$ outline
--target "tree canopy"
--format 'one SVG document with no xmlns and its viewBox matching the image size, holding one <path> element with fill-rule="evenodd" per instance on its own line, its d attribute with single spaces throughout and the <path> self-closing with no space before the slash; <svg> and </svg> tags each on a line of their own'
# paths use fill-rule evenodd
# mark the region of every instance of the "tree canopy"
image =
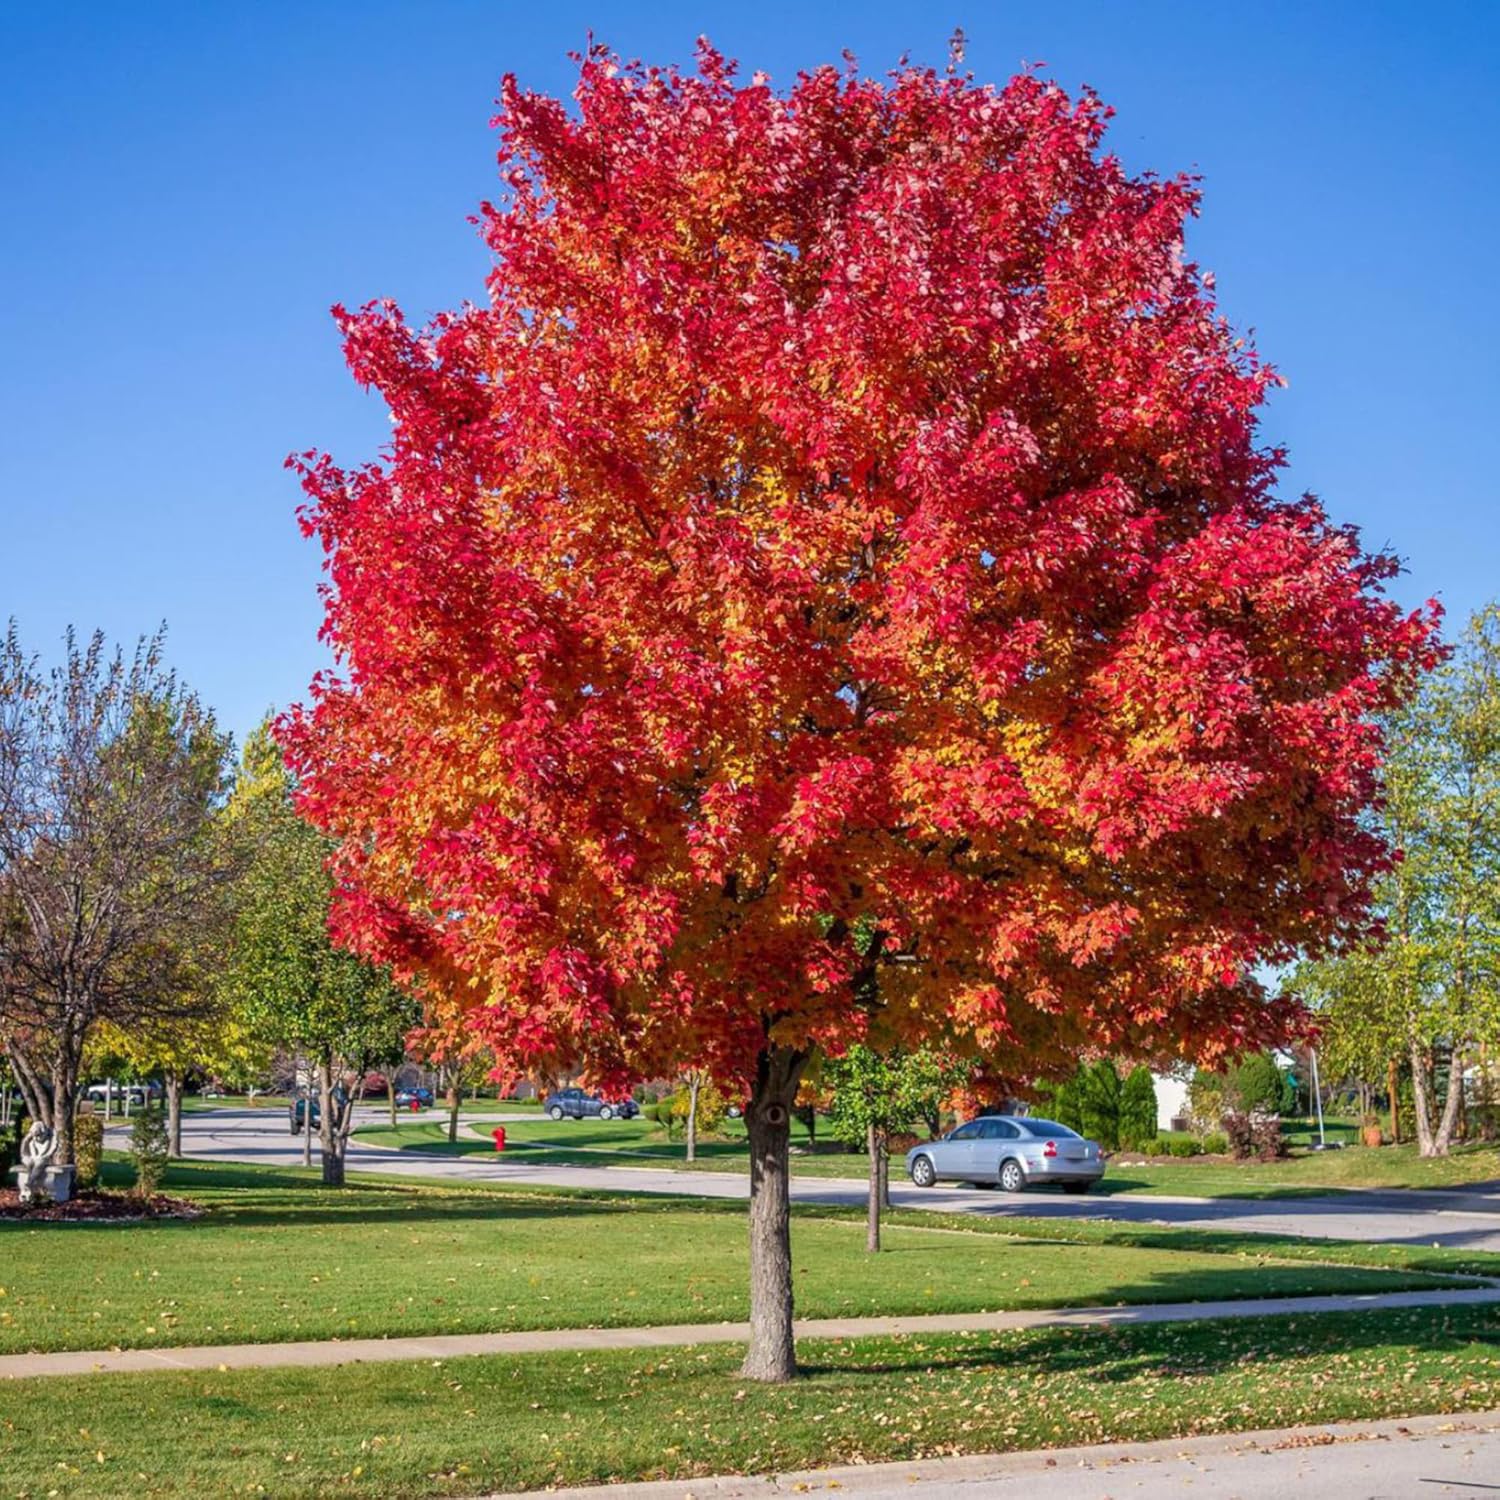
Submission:
<svg viewBox="0 0 1500 1500">
<path fill-rule="evenodd" d="M 912 67 L 883 80 L 820 67 L 780 92 L 703 45 L 695 74 L 624 63 L 599 46 L 582 58 L 574 106 L 503 83 L 499 196 L 481 218 L 495 260 L 486 301 L 412 328 L 390 302 L 337 314 L 352 372 L 391 408 L 391 445 L 380 461 L 346 468 L 315 452 L 297 460 L 329 568 L 326 633 L 339 665 L 282 728 L 306 812 L 337 840 L 338 932 L 368 957 L 429 976 L 501 1055 L 585 1068 L 604 1085 L 700 1063 L 750 1096 L 755 1266 L 750 1373 L 790 1372 L 790 1266 L 785 1250 L 786 1117 L 808 1057 L 863 1041 L 876 1019 L 893 1042 L 982 1056 L 999 1080 L 1067 1069 L 1082 1049 L 1217 1057 L 1279 1039 L 1299 1023 L 1297 1006 L 1262 994 L 1253 967 L 1357 938 L 1387 849 L 1363 817 L 1376 791 L 1379 727 L 1427 655 L 1431 621 L 1383 596 L 1394 560 L 1369 554 L 1312 499 L 1277 495 L 1281 453 L 1256 441 L 1257 409 L 1277 378 L 1228 326 L 1183 241 L 1199 192 L 1188 177 L 1132 177 L 1103 144 L 1109 109 L 1028 72 L 999 88 Z"/>
</svg>

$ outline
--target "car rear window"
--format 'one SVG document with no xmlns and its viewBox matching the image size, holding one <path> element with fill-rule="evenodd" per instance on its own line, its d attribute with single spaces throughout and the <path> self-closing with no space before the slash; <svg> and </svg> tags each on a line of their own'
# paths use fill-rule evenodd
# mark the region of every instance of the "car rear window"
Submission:
<svg viewBox="0 0 1500 1500">
<path fill-rule="evenodd" d="M 1081 1138 L 1072 1130 L 1056 1122 L 1042 1119 L 1027 1118 L 1022 1123 L 1029 1134 L 1041 1138 Z"/>
</svg>

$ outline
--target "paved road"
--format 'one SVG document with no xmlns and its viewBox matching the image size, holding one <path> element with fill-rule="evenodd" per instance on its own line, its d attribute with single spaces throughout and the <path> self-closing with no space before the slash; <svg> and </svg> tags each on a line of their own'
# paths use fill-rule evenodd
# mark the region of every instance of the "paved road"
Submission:
<svg viewBox="0 0 1500 1500">
<path fill-rule="evenodd" d="M 1500 1193 L 1387 1191 L 1267 1200 L 1172 1197 L 1072 1197 L 1045 1190 L 1009 1197 L 991 1191 L 960 1188 L 919 1189 L 902 1183 L 891 1188 L 896 1207 L 1003 1216 L 1094 1218 L 1125 1222 L 1500 1251 Z M 350 1145 L 349 1169 L 436 1178 L 722 1198 L 745 1198 L 749 1181 L 744 1173 L 691 1172 L 666 1168 L 550 1164 L 538 1158 L 481 1154 L 455 1157 L 367 1145 L 354 1138 Z M 188 1156 L 230 1162 L 288 1165 L 301 1162 L 301 1143 L 290 1135 L 284 1110 L 228 1109 L 184 1114 L 184 1150 Z M 858 1205 L 865 1201 L 864 1181 L 807 1177 L 792 1180 L 796 1201 Z M 382 1109 L 367 1110 L 371 1124 L 388 1118 Z"/>
<path fill-rule="evenodd" d="M 763 1500 L 791 1494 L 889 1500 L 1109 1500 L 1284 1500 L 1295 1495 L 1325 1500 L 1407 1500 L 1411 1497 L 1476 1497 L 1500 1493 L 1500 1412 L 1342 1424 L 1239 1435 L 856 1467 L 749 1478 L 716 1478 L 549 1491 L 550 1500 Z M 522 1500 L 516 1496 L 492 1496 L 489 1500 Z"/>
</svg>

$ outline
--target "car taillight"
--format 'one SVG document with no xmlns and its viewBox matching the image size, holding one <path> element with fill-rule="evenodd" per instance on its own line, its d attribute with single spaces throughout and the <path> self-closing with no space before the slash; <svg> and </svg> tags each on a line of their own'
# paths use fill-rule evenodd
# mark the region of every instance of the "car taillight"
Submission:
<svg viewBox="0 0 1500 1500">
<path fill-rule="evenodd" d="M 1045 1145 L 1043 1151 L 1043 1156 L 1050 1158 L 1055 1158 L 1057 1154 L 1056 1142 L 1048 1140 Z"/>
</svg>

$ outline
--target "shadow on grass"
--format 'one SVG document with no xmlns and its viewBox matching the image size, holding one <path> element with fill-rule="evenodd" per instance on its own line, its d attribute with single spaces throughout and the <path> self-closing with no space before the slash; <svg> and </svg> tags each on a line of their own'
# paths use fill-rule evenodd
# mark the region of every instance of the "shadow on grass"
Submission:
<svg viewBox="0 0 1500 1500">
<path fill-rule="evenodd" d="M 1076 1375 L 1086 1383 L 1120 1383 L 1139 1379 L 1172 1380 L 1210 1376 L 1271 1361 L 1334 1352 L 1343 1357 L 1389 1347 L 1404 1357 L 1452 1352 L 1478 1345 L 1500 1348 L 1500 1306 L 1366 1312 L 1307 1314 L 1287 1319 L 1225 1319 L 1178 1323 L 1119 1324 L 1108 1328 L 1047 1328 L 1018 1333 L 965 1335 L 960 1343 L 911 1336 L 905 1341 L 910 1357 L 861 1358 L 858 1341 L 846 1343 L 850 1357 L 798 1360 L 801 1374 L 832 1377 L 905 1375 L 990 1370 L 1014 1377 Z"/>
</svg>

